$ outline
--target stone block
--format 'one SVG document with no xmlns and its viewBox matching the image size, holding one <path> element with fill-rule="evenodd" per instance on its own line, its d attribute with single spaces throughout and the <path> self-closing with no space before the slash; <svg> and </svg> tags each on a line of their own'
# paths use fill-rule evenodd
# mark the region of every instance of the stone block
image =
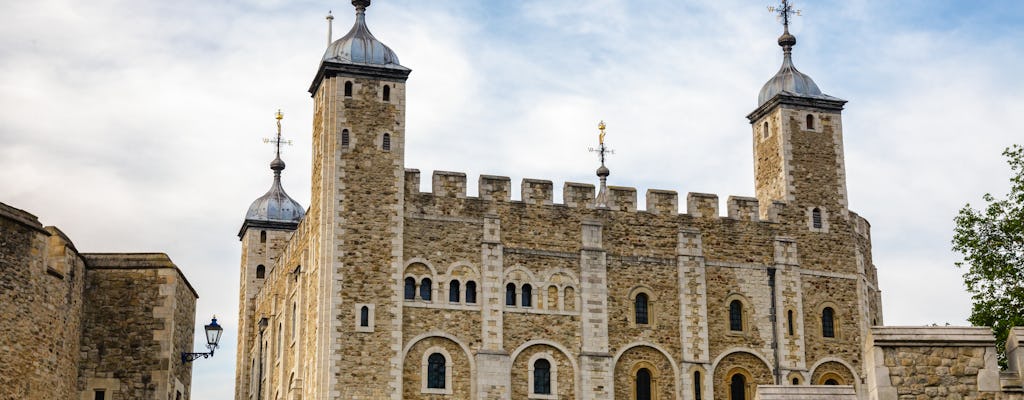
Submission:
<svg viewBox="0 0 1024 400">
<path fill-rule="evenodd" d="M 756 198 L 733 196 L 727 198 L 727 214 L 729 218 L 751 221 L 759 221 L 759 204 Z"/>
<path fill-rule="evenodd" d="M 586 208 L 593 207 L 595 198 L 595 186 L 591 184 L 569 182 L 565 182 L 563 189 L 563 200 L 566 205 L 570 207 L 581 208 Z"/>
<path fill-rule="evenodd" d="M 609 186 L 608 189 L 608 205 L 610 209 L 614 210 L 632 212 L 636 211 L 637 196 L 636 189 L 631 187 Z"/>
<path fill-rule="evenodd" d="M 405 169 L 405 194 L 418 194 L 420 185 L 420 171 L 417 169 Z"/>
<path fill-rule="evenodd" d="M 714 194 L 698 193 L 690 192 L 687 196 L 687 214 L 688 214 L 696 218 L 719 218 L 719 209 L 718 196 Z"/>
<path fill-rule="evenodd" d="M 466 173 L 445 171 L 434 171 L 432 178 L 432 190 L 435 197 L 446 197 L 465 198 L 466 194 Z"/>
<path fill-rule="evenodd" d="M 481 175 L 479 179 L 479 197 L 484 200 L 491 201 L 510 201 L 511 197 L 511 181 L 509 177 L 503 176 Z"/>
<path fill-rule="evenodd" d="M 676 191 L 649 189 L 646 193 L 646 211 L 656 214 L 673 215 L 678 213 L 678 195 Z"/>
<path fill-rule="evenodd" d="M 553 183 L 549 180 L 541 180 L 524 178 L 522 181 L 521 192 L 522 201 L 527 204 L 538 205 L 549 205 L 553 204 Z"/>
</svg>

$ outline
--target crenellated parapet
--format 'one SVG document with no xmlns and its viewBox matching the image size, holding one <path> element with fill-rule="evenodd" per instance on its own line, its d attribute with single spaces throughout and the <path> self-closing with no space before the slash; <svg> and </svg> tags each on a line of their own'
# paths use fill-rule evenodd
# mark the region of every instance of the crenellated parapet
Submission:
<svg viewBox="0 0 1024 400">
<path fill-rule="evenodd" d="M 478 197 L 467 196 L 467 175 L 461 172 L 435 171 L 431 174 L 431 192 L 420 192 L 421 172 L 417 169 L 405 169 L 405 185 L 406 199 L 421 198 L 426 195 L 438 198 L 461 199 L 490 202 L 503 202 L 520 203 L 533 206 L 555 206 L 582 209 L 596 209 L 596 188 L 592 183 L 564 182 L 562 189 L 563 203 L 554 203 L 554 183 L 550 180 L 523 178 L 519 186 L 520 199 L 513 202 L 511 194 L 513 190 L 511 180 L 508 176 L 480 175 L 478 179 Z M 680 213 L 679 195 L 677 191 L 657 189 L 648 189 L 645 193 L 645 209 L 640 210 L 636 187 L 608 186 L 608 210 L 629 213 L 641 212 L 666 217 L 683 215 L 698 219 L 715 219 L 724 218 L 752 222 L 778 222 L 778 218 L 786 203 L 774 200 L 768 207 L 766 218 L 761 218 L 759 200 L 753 197 L 731 196 L 727 198 L 725 216 L 720 212 L 719 195 L 693 192 L 687 193 L 685 212 Z M 857 216 L 858 228 L 867 227 L 867 222 Z"/>
</svg>

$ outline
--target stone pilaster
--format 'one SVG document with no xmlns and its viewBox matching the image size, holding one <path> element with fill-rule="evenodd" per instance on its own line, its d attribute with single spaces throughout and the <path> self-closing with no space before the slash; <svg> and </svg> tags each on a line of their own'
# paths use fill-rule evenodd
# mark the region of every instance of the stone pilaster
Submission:
<svg viewBox="0 0 1024 400">
<path fill-rule="evenodd" d="M 511 360 L 503 345 L 503 276 L 504 272 L 503 257 L 503 246 L 501 242 L 501 222 L 497 215 L 488 215 L 484 217 L 483 234 L 483 241 L 481 245 L 482 281 L 481 311 L 482 331 L 482 348 L 476 355 L 477 372 L 476 377 L 477 399 L 509 399 L 511 392 L 511 378 L 508 372 L 511 368 Z"/>
<path fill-rule="evenodd" d="M 582 328 L 581 379 L 581 398 L 585 400 L 594 399 L 611 399 L 613 395 L 613 371 L 612 358 L 609 353 L 608 334 L 608 316 L 607 255 L 602 243 L 602 226 L 599 222 L 585 221 L 582 225 L 581 276 L 581 295 L 582 305 L 581 316 Z"/>
<path fill-rule="evenodd" d="M 678 234 L 677 257 L 680 310 L 680 330 L 682 339 L 683 358 L 681 368 L 683 372 L 683 381 L 689 383 L 683 386 L 690 387 L 694 384 L 692 375 L 688 371 L 694 366 L 702 366 L 705 371 L 710 370 L 709 345 L 707 317 L 707 283 L 701 233 L 695 229 L 681 229 Z M 704 384 L 703 393 L 712 393 L 711 380 L 705 376 L 702 380 Z M 683 399 L 690 400 L 694 397 L 693 390 L 682 390 Z"/>
<path fill-rule="evenodd" d="M 779 347 L 778 351 L 780 374 L 784 380 L 791 372 L 796 371 L 806 375 L 807 371 L 804 335 L 802 283 L 799 268 L 799 257 L 795 240 L 787 237 L 776 237 L 774 241 L 774 266 L 776 270 L 776 296 L 777 317 L 775 323 L 776 341 Z M 793 334 L 789 335 L 790 327 L 789 311 L 792 311 Z"/>
</svg>

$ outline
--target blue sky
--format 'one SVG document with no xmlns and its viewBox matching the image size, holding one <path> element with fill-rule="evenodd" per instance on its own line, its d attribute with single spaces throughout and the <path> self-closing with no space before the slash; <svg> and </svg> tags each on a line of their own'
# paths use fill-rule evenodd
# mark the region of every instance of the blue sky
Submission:
<svg viewBox="0 0 1024 400">
<path fill-rule="evenodd" d="M 335 10 L 335 39 L 349 29 L 354 15 L 348 1 L 212 1 L 43 0 L 5 4 L 0 26 L 0 201 L 31 212 L 68 233 L 82 251 L 164 251 L 181 267 L 200 294 L 198 322 L 218 313 L 227 331 L 217 357 L 195 363 L 194 399 L 218 399 L 232 396 L 239 245 L 235 235 L 249 203 L 269 188 L 272 149 L 260 141 L 274 133 L 273 111 L 283 108 L 285 132 L 295 143 L 285 151 L 284 187 L 300 202 L 308 205 L 312 108 L 307 89 L 326 44 L 325 12 Z M 549 179 L 558 187 L 565 181 L 594 182 L 595 158 L 585 150 L 594 144 L 598 119 L 609 125 L 611 184 L 647 188 L 747 196 L 753 193 L 750 128 L 744 116 L 755 108 L 759 87 L 777 71 L 782 55 L 775 41 L 782 29 L 766 9 L 768 1 L 615 0 L 569 1 L 377 0 L 368 11 L 369 26 L 413 71 L 409 81 L 407 168 L 465 171 L 472 182 L 479 173 Z M 953 215 L 966 203 L 979 204 L 982 193 L 1004 194 L 1009 171 L 999 152 L 1010 144 L 1024 142 L 1018 115 L 1024 110 L 1024 2 L 902 1 L 847 0 L 797 2 L 795 63 L 828 94 L 849 100 L 843 119 L 850 208 L 871 220 L 887 325 L 964 324 L 971 307 L 950 248 Z"/>
</svg>

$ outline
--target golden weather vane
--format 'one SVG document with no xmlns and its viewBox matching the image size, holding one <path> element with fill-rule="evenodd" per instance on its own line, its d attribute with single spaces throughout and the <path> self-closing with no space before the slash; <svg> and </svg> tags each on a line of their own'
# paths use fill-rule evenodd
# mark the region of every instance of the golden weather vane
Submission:
<svg viewBox="0 0 1024 400">
<path fill-rule="evenodd" d="M 614 154 L 614 150 L 609 149 L 605 146 L 606 126 L 605 122 L 603 120 L 598 123 L 599 135 L 599 147 L 595 149 L 596 148 L 588 148 L 588 151 L 598 153 L 601 161 L 601 165 L 604 166 L 606 154 Z"/>
<path fill-rule="evenodd" d="M 275 138 L 264 138 L 263 141 L 265 143 L 274 143 L 276 148 L 276 154 L 279 158 L 281 145 L 292 145 L 292 140 L 282 140 L 282 128 L 281 121 L 284 117 L 283 113 L 280 109 L 275 113 L 275 117 L 277 126 L 277 133 Z"/>
</svg>

